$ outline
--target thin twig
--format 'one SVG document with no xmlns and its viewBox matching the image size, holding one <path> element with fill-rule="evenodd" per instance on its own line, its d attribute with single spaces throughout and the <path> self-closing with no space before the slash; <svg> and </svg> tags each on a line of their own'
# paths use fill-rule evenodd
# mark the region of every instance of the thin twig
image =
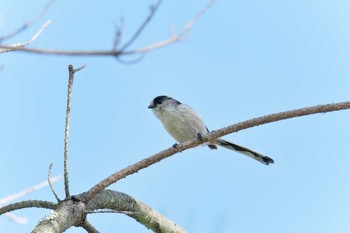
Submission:
<svg viewBox="0 0 350 233">
<path fill-rule="evenodd" d="M 69 74 L 68 85 L 67 96 L 66 115 L 65 128 L 64 149 L 64 179 L 65 195 L 67 200 L 70 196 L 69 187 L 68 166 L 68 147 L 69 139 L 70 119 L 71 105 L 72 91 L 75 73 L 79 71 L 85 67 L 84 65 L 79 67 L 75 70 L 72 65 L 68 65 Z"/>
<path fill-rule="evenodd" d="M 54 0 L 49 0 L 44 7 L 34 18 L 30 20 L 26 23 L 24 24 L 20 27 L 12 32 L 0 37 L 0 43 L 4 40 L 6 40 L 20 33 L 25 30 L 31 26 L 42 16 L 48 11 L 52 4 L 53 4 Z"/>
<path fill-rule="evenodd" d="M 116 33 L 114 41 L 113 50 L 116 51 L 120 43 L 122 38 L 122 34 L 124 29 L 124 19 L 122 18 L 121 17 L 119 25 L 117 25 Z"/>
<path fill-rule="evenodd" d="M 210 0 L 206 6 L 199 12 L 198 12 L 196 16 L 189 20 L 183 28 L 179 33 L 176 33 L 173 29 L 172 35 L 170 38 L 160 41 L 142 48 L 128 51 L 128 53 L 145 53 L 164 47 L 172 44 L 178 41 L 184 40 L 187 37 L 191 30 L 194 24 L 212 7 L 216 1 L 214 0 Z"/>
<path fill-rule="evenodd" d="M 101 191 L 115 182 L 139 171 L 177 153 L 204 143 L 208 141 L 213 141 L 218 138 L 234 132 L 268 123 L 274 122 L 286 119 L 320 113 L 324 113 L 334 111 L 350 109 L 350 102 L 340 102 L 342 103 L 320 105 L 287 111 L 268 115 L 241 122 L 209 133 L 201 138 L 201 140 L 197 138 L 181 143 L 176 147 L 171 147 L 145 159 L 127 167 L 115 173 L 101 181 L 93 187 L 84 195 L 83 199 L 87 202 L 97 195 Z"/>
<path fill-rule="evenodd" d="M 135 33 L 120 49 L 122 52 L 126 50 L 139 36 L 144 30 L 151 20 L 157 11 L 159 7 L 162 2 L 162 0 L 158 0 L 158 1 L 155 5 L 151 5 L 150 8 L 150 13 L 146 19 L 144 21 L 139 28 Z"/>
<path fill-rule="evenodd" d="M 57 201 L 58 202 L 60 202 L 61 201 L 58 196 L 54 189 L 53 185 L 51 181 L 51 177 L 52 165 L 53 165 L 52 162 L 49 166 L 48 179 L 47 179 L 51 190 L 53 194 Z"/>
<path fill-rule="evenodd" d="M 17 50 L 26 46 L 30 44 L 34 41 L 36 40 L 36 39 L 45 29 L 51 22 L 49 19 L 35 34 L 31 39 L 26 42 L 23 43 L 19 43 L 13 44 L 9 46 L 0 46 L 0 53 L 4 53 L 12 51 Z"/>
</svg>

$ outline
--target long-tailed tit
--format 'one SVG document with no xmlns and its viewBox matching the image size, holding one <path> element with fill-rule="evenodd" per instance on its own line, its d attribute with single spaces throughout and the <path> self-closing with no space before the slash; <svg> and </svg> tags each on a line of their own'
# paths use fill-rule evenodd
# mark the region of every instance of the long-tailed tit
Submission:
<svg viewBox="0 0 350 233">
<path fill-rule="evenodd" d="M 148 108 L 152 109 L 157 118 L 162 122 L 165 128 L 176 141 L 180 143 L 187 141 L 196 137 L 200 139 L 203 136 L 209 132 L 209 131 L 205 124 L 200 117 L 192 108 L 187 105 L 180 102 L 170 97 L 166 96 L 158 96 L 153 99 Z M 211 141 L 207 144 L 210 149 L 217 149 L 217 145 L 224 147 L 228 149 L 233 150 L 248 156 L 266 165 L 274 163 L 274 160 L 260 153 L 239 145 L 227 141 L 222 139 L 216 139 L 215 141 Z"/>
</svg>

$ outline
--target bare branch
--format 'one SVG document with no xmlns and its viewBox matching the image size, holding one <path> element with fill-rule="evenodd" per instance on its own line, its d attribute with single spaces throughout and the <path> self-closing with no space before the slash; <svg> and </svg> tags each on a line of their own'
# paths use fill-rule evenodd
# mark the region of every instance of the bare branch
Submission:
<svg viewBox="0 0 350 233">
<path fill-rule="evenodd" d="M 39 221 L 38 225 L 33 229 L 32 233 L 51 233 L 63 232 L 73 226 L 80 226 L 85 220 L 86 214 L 84 213 L 85 209 L 85 204 L 81 202 L 77 202 L 70 200 L 65 200 L 59 204 L 56 208 Z"/>
<path fill-rule="evenodd" d="M 125 214 L 134 219 L 155 232 L 170 232 L 183 233 L 187 232 L 178 225 L 140 201 L 126 194 L 111 190 L 104 190 L 90 201 L 88 204 L 77 200 L 85 194 L 81 194 L 75 197 L 76 199 L 72 199 L 66 200 L 57 205 L 55 210 L 46 215 L 39 223 L 32 232 L 34 233 L 49 232 L 63 232 L 73 226 L 81 226 L 89 232 L 98 232 L 90 223 L 86 221 L 86 215 L 92 211 L 102 209 L 107 209 Z"/>
<path fill-rule="evenodd" d="M 136 163 L 125 168 L 115 173 L 101 181 L 88 191 L 83 198 L 86 203 L 90 200 L 105 188 L 123 178 L 139 171 L 177 153 L 204 143 L 208 141 L 213 141 L 218 138 L 234 132 L 268 123 L 274 122 L 286 119 L 309 115 L 319 113 L 323 113 L 348 109 L 350 108 L 350 102 L 342 102 L 333 104 L 320 105 L 287 111 L 268 115 L 241 122 L 209 133 L 200 140 L 197 138 L 180 144 L 176 147 L 171 147 Z"/>
<path fill-rule="evenodd" d="M 46 181 L 44 181 L 38 184 L 28 188 L 15 194 L 8 196 L 4 198 L 0 199 L 0 205 L 2 205 L 4 204 L 20 198 L 29 194 L 37 190 L 39 190 L 47 186 L 48 184 L 48 182 Z M 51 179 L 53 183 L 58 181 L 62 179 L 61 178 L 60 176 L 56 176 Z"/>
<path fill-rule="evenodd" d="M 58 196 L 54 189 L 51 179 L 51 177 L 52 165 L 53 165 L 52 162 L 49 166 L 48 178 L 47 180 L 51 190 L 55 198 L 56 198 L 57 202 L 60 202 L 61 201 Z"/>
<path fill-rule="evenodd" d="M 19 43 L 13 44 L 9 46 L 0 46 L 0 53 L 4 53 L 20 49 L 30 44 L 34 41 L 36 40 L 36 39 L 45 29 L 51 22 L 49 19 L 35 34 L 29 41 L 23 43 Z"/>
<path fill-rule="evenodd" d="M 188 21 L 181 31 L 177 34 L 173 29 L 173 36 L 169 38 L 162 41 L 160 41 L 142 48 L 130 51 L 127 52 L 131 53 L 145 53 L 164 47 L 172 44 L 178 41 L 184 40 L 187 37 L 191 30 L 194 24 L 212 7 L 216 1 L 214 0 L 210 0 L 206 6 L 194 17 Z"/>
<path fill-rule="evenodd" d="M 54 0 L 49 0 L 44 7 L 34 18 L 30 20 L 26 23 L 22 25 L 22 26 L 10 33 L 0 37 L 0 43 L 4 40 L 8 39 L 20 33 L 25 30 L 31 26 L 41 17 L 48 11 L 52 4 L 53 4 Z"/>
<path fill-rule="evenodd" d="M 150 8 L 150 13 L 149 15 L 144 21 L 141 25 L 140 27 L 130 39 L 124 44 L 120 50 L 121 51 L 123 52 L 124 51 L 136 40 L 149 23 L 155 14 L 159 7 L 162 2 L 162 0 L 158 0 L 158 1 L 155 5 L 151 5 Z"/>
<path fill-rule="evenodd" d="M 27 201 L 20 201 L 22 202 L 13 203 L 3 207 L 0 207 L 0 215 L 1 215 L 8 212 L 25 208 L 30 208 L 34 207 L 39 208 L 54 209 L 58 206 L 55 203 L 46 201 L 36 200 L 31 200 Z"/>
<path fill-rule="evenodd" d="M 143 30 L 149 21 L 148 18 L 146 19 L 137 32 L 121 49 L 117 50 L 95 51 L 73 51 L 59 50 L 49 49 L 27 48 L 20 48 L 15 51 L 23 52 L 40 54 L 51 55 L 76 56 L 108 56 L 119 57 L 123 55 L 127 55 L 144 54 L 155 50 L 161 48 L 171 45 L 177 42 L 185 39 L 188 35 L 193 26 L 210 8 L 215 2 L 215 0 L 210 0 L 206 6 L 194 17 L 188 21 L 180 32 L 173 34 L 168 38 L 141 48 L 132 50 L 126 50 L 133 42 Z M 153 18 L 154 11 L 151 10 L 151 13 L 149 17 Z M 160 1 L 155 5 L 158 7 Z M 115 41 L 114 45 L 118 44 Z M 133 64 L 136 61 L 132 61 Z"/>
<path fill-rule="evenodd" d="M 68 65 L 69 74 L 68 85 L 67 96 L 66 115 L 65 128 L 64 149 L 64 183 L 66 199 L 70 197 L 69 187 L 68 168 L 68 147 L 69 139 L 70 119 L 71 105 L 72 91 L 75 73 L 79 71 L 84 68 L 85 68 L 85 65 L 83 65 L 75 69 L 74 69 L 72 65 Z"/>
<path fill-rule="evenodd" d="M 87 205 L 87 210 L 98 210 L 102 209 L 104 210 L 108 209 L 114 211 L 118 213 L 122 213 L 134 219 L 148 228 L 155 232 L 164 232 L 185 233 L 186 231 L 181 227 L 142 202 L 124 193 L 111 190 L 104 190 L 99 194 L 92 200 Z"/>
</svg>

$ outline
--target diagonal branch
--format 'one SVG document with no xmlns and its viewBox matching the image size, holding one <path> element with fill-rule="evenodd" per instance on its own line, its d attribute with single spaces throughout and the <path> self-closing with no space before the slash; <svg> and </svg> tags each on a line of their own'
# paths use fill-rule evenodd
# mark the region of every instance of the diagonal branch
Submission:
<svg viewBox="0 0 350 233">
<path fill-rule="evenodd" d="M 173 36 L 169 38 L 155 43 L 142 48 L 129 51 L 128 52 L 132 54 L 135 53 L 145 53 L 164 47 L 172 44 L 179 41 L 186 39 L 186 38 L 189 34 L 194 24 L 212 7 L 216 1 L 214 0 L 210 0 L 206 6 L 194 17 L 188 21 L 181 31 L 178 33 L 174 33 L 174 35 Z"/>
<path fill-rule="evenodd" d="M 350 109 L 350 102 L 342 102 L 333 104 L 320 105 L 287 111 L 268 115 L 237 123 L 209 133 L 200 140 L 197 138 L 180 144 L 175 148 L 171 147 L 136 163 L 125 168 L 115 173 L 101 181 L 93 187 L 85 194 L 83 198 L 85 202 L 89 201 L 105 188 L 121 179 L 126 177 L 154 164 L 177 153 L 204 143 L 208 141 L 212 141 L 218 138 L 234 132 L 237 132 L 249 128 L 269 123 L 287 119 L 319 113 L 323 113 L 342 110 Z"/>
<path fill-rule="evenodd" d="M 83 224 L 80 226 L 87 231 L 89 233 L 99 233 L 99 232 L 91 223 L 86 220 L 85 220 Z"/>
</svg>

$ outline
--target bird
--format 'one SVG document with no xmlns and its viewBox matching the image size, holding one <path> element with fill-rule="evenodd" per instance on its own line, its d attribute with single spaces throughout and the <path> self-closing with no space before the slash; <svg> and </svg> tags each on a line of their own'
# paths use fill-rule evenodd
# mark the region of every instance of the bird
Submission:
<svg viewBox="0 0 350 233">
<path fill-rule="evenodd" d="M 161 95 L 154 98 L 151 102 L 148 108 L 153 110 L 155 115 L 161 122 L 170 135 L 179 143 L 181 143 L 193 139 L 197 137 L 201 140 L 203 136 L 210 132 L 201 117 L 189 106 L 171 97 L 165 95 Z M 212 141 L 208 141 L 207 146 L 211 149 L 215 149 L 219 146 L 238 152 L 256 160 L 266 165 L 272 164 L 275 162 L 272 158 L 243 146 L 219 138 Z M 174 147 L 178 146 L 175 142 Z"/>
</svg>

